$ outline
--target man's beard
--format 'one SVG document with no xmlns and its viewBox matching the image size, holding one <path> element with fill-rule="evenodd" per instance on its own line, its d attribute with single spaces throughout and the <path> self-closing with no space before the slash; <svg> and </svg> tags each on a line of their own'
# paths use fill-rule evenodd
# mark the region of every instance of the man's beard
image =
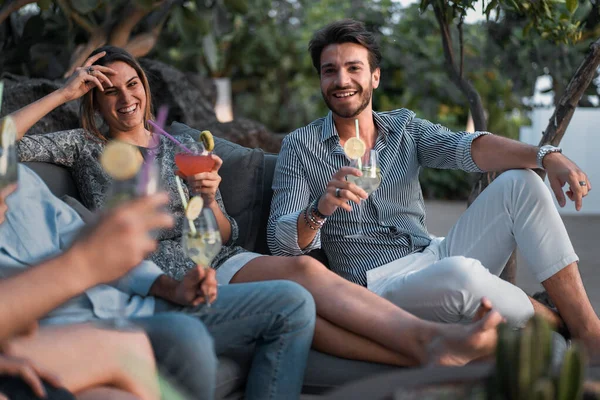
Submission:
<svg viewBox="0 0 600 400">
<path fill-rule="evenodd" d="M 336 115 L 343 118 L 353 118 L 359 115 L 369 104 L 372 96 L 373 90 L 370 85 L 367 91 L 363 91 L 361 87 L 354 96 L 360 96 L 361 102 L 356 110 L 348 109 L 342 109 L 342 107 L 334 107 L 328 100 L 328 96 L 322 92 L 323 99 L 330 110 Z M 331 92 L 348 89 L 349 88 L 335 88 L 329 91 Z"/>
</svg>

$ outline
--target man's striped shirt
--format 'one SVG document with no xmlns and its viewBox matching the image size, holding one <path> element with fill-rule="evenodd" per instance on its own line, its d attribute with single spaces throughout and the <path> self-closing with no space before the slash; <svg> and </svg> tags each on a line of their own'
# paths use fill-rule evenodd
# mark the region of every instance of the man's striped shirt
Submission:
<svg viewBox="0 0 600 400">
<path fill-rule="evenodd" d="M 274 193 L 268 225 L 268 243 L 272 254 L 292 256 L 304 254 L 321 247 L 329 259 L 329 268 L 350 281 L 366 286 L 366 272 L 417 251 L 422 251 L 431 241 L 425 223 L 425 207 L 418 177 L 421 166 L 448 169 L 460 169 L 470 172 L 481 172 L 471 157 L 471 145 L 473 140 L 486 132 L 468 133 L 464 132 L 454 133 L 443 127 L 415 117 L 412 111 L 403 108 L 389 112 L 373 112 L 373 117 L 378 133 L 375 148 L 377 152 L 382 179 L 380 187 L 363 202 L 363 230 L 369 239 L 351 239 L 344 236 L 357 233 L 359 221 L 358 206 L 353 204 L 353 212 L 348 212 L 340 208 L 329 218 L 307 248 L 299 249 L 298 242 L 297 222 L 300 214 L 312 201 L 323 194 L 328 183 L 336 171 L 351 164 L 341 146 L 331 111 L 327 116 L 289 134 L 284 140 L 277 164 L 273 184 Z"/>
</svg>

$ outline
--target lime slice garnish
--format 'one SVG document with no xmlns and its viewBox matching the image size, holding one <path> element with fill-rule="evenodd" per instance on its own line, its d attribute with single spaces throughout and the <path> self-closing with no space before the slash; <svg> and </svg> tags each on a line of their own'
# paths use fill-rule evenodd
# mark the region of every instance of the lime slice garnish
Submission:
<svg viewBox="0 0 600 400">
<path fill-rule="evenodd" d="M 191 221 L 195 220 L 200 214 L 204 205 L 203 199 L 199 195 L 191 198 L 186 208 L 185 213 L 187 219 Z"/>
<path fill-rule="evenodd" d="M 352 160 L 356 160 L 360 158 L 364 155 L 366 150 L 366 146 L 364 142 L 360 139 L 355 137 L 352 137 L 345 142 L 344 147 L 344 151 L 348 157 Z"/>
<path fill-rule="evenodd" d="M 139 171 L 142 164 L 142 160 L 137 149 L 133 145 L 118 141 L 112 141 L 106 145 L 100 159 L 101 164 L 107 174 L 116 180 L 127 180 L 133 178 Z"/>
<path fill-rule="evenodd" d="M 209 152 L 213 150 L 214 148 L 214 140 L 213 136 L 211 132 L 207 130 L 205 130 L 200 133 L 199 137 L 199 141 L 203 143 L 205 150 Z"/>
</svg>

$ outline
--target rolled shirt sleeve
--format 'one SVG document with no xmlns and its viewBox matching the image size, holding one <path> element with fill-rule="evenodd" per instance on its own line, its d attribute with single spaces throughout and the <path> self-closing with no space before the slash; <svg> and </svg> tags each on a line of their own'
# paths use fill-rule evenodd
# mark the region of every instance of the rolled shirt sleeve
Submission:
<svg viewBox="0 0 600 400">
<path fill-rule="evenodd" d="M 267 230 L 267 239 L 270 251 L 275 255 L 291 256 L 302 255 L 321 247 L 321 236 L 319 230 L 311 243 L 305 249 L 300 249 L 298 242 L 298 219 L 311 200 L 309 188 L 304 167 L 296 153 L 293 142 L 291 142 L 289 136 L 284 139 L 275 170 L 273 182 L 273 196 Z"/>
<path fill-rule="evenodd" d="M 147 296 L 153 284 L 159 276 L 163 275 L 164 273 L 154 262 L 146 260 L 144 261 L 126 275 L 110 285 L 122 291 L 131 295 L 136 294 L 142 296 Z"/>
<path fill-rule="evenodd" d="M 417 143 L 417 155 L 419 163 L 423 166 L 432 168 L 445 169 L 459 169 L 469 172 L 485 172 L 477 166 L 472 157 L 471 147 L 474 140 L 481 136 L 491 134 L 488 132 L 477 132 L 473 133 L 463 132 L 453 132 L 446 128 L 438 124 L 434 124 L 425 120 L 415 118 L 408 127 L 408 131 Z"/>
</svg>

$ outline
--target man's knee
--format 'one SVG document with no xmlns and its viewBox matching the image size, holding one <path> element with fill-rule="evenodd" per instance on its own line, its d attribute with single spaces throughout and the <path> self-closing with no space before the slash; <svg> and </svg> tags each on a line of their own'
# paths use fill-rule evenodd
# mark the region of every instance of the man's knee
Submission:
<svg viewBox="0 0 600 400">
<path fill-rule="evenodd" d="M 513 170 L 509 170 L 503 173 L 494 181 L 508 189 L 512 189 L 521 190 L 525 189 L 528 191 L 538 191 L 541 193 L 547 193 L 548 190 L 542 179 L 534 172 L 528 169 L 515 169 Z"/>
<path fill-rule="evenodd" d="M 480 287 L 482 274 L 489 274 L 489 271 L 483 266 L 479 260 L 462 256 L 453 256 L 442 259 L 435 265 L 438 275 L 438 279 L 443 280 L 449 288 L 458 288 L 471 291 Z"/>
</svg>

